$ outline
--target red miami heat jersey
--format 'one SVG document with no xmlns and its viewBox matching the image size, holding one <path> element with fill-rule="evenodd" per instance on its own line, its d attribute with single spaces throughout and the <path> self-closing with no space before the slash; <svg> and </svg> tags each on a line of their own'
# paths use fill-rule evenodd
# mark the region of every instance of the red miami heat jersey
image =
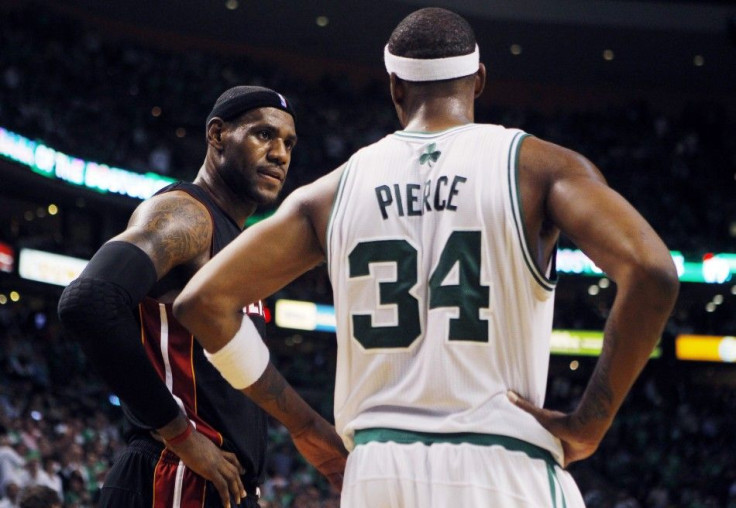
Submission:
<svg viewBox="0 0 736 508">
<path fill-rule="evenodd" d="M 187 277 L 174 270 L 161 280 L 157 286 L 139 305 L 139 316 L 141 328 L 141 339 L 149 358 L 180 406 L 199 431 L 220 446 L 235 453 L 245 469 L 248 483 L 256 484 L 263 482 L 267 439 L 267 418 L 264 412 L 241 392 L 233 388 L 206 359 L 201 345 L 174 317 L 171 304 L 158 301 L 152 294 L 162 294 L 169 288 L 183 288 Z M 206 206 L 212 218 L 214 227 L 211 248 L 212 257 L 241 232 L 241 228 L 198 187 L 189 183 L 176 183 L 162 189 L 158 194 L 177 190 L 186 192 Z M 244 310 L 252 319 L 261 334 L 265 338 L 265 323 L 263 305 L 259 302 Z M 142 426 L 126 411 L 133 433 L 142 432 L 148 433 L 150 429 Z"/>
</svg>

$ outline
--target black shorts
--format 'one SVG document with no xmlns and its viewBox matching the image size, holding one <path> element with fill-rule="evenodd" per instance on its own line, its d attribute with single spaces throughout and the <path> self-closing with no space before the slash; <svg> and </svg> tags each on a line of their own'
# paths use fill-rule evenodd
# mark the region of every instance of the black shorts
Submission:
<svg viewBox="0 0 736 508">
<path fill-rule="evenodd" d="M 100 493 L 98 507 L 103 508 L 166 508 L 174 506 L 174 500 L 178 499 L 180 508 L 222 508 L 222 502 L 213 484 L 185 467 L 181 467 L 178 457 L 166 450 L 162 444 L 152 439 L 140 438 L 131 442 L 115 462 L 107 475 Z M 247 487 L 248 495 L 238 506 L 231 499 L 231 507 L 236 508 L 258 508 L 256 489 Z"/>
</svg>

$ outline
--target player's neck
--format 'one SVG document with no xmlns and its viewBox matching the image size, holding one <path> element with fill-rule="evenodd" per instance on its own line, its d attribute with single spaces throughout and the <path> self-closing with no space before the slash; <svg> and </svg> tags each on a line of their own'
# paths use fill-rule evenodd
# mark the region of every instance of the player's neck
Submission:
<svg viewBox="0 0 736 508">
<path fill-rule="evenodd" d="M 256 203 L 249 201 L 245 201 L 235 194 L 217 177 L 205 171 L 200 170 L 193 183 L 201 187 L 220 208 L 237 224 L 242 228 L 245 224 L 246 220 L 254 213 L 257 207 Z"/>
<path fill-rule="evenodd" d="M 474 122 L 473 104 L 469 104 L 465 101 L 456 97 L 443 97 L 419 102 L 406 113 L 407 120 L 404 126 L 404 130 L 418 132 L 435 132 Z"/>
</svg>

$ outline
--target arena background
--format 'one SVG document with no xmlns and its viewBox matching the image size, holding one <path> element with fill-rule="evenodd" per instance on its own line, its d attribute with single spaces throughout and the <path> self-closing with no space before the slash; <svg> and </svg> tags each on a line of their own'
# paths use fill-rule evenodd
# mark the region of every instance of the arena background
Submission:
<svg viewBox="0 0 736 508">
<path fill-rule="evenodd" d="M 61 486 L 67 508 L 91 506 L 109 465 L 120 448 L 118 401 L 99 381 L 76 347 L 60 331 L 54 307 L 63 286 L 104 241 L 122 230 L 132 209 L 160 178 L 192 179 L 204 156 L 204 119 L 218 93 L 235 84 L 260 84 L 280 90 L 296 103 L 300 140 L 288 179 L 287 193 L 342 163 L 353 150 L 397 128 L 381 62 L 382 48 L 395 23 L 424 2 L 409 0 L 338 1 L 161 0 L 104 2 L 89 0 L 0 0 L 0 494 L 45 476 Z M 681 271 L 681 296 L 657 352 L 634 389 L 598 453 L 571 468 L 590 507 L 676 507 L 736 506 L 736 175 L 736 1 L 516 0 L 512 2 L 457 0 L 432 3 L 456 9 L 473 23 L 490 78 L 478 107 L 477 120 L 517 127 L 584 153 L 600 167 L 611 184 L 638 208 L 667 242 Z M 310 403 L 331 419 L 335 337 L 330 331 L 330 286 L 324 270 L 319 267 L 270 299 L 269 343 L 279 367 Z M 563 238 L 555 325 L 557 353 L 552 356 L 547 406 L 564 410 L 573 407 L 594 365 L 597 339 L 616 289 Z M 297 455 L 283 430 L 273 423 L 269 477 L 264 489 L 264 506 L 337 506 L 336 496 Z"/>
</svg>

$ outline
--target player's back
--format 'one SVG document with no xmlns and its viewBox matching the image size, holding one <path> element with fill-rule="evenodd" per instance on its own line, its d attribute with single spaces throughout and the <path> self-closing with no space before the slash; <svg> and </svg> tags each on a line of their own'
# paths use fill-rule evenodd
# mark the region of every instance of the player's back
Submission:
<svg viewBox="0 0 736 508">
<path fill-rule="evenodd" d="M 335 400 L 336 427 L 350 444 L 355 429 L 388 428 L 437 433 L 478 433 L 507 435 L 523 439 L 560 455 L 559 443 L 530 416 L 508 402 L 505 391 L 513 389 L 539 406 L 543 403 L 547 374 L 555 282 L 537 269 L 526 243 L 517 185 L 517 157 L 524 132 L 492 125 L 469 124 L 437 133 L 397 132 L 356 153 L 348 163 L 339 186 L 328 229 L 328 264 L 334 291 L 338 336 L 338 357 Z"/>
</svg>

